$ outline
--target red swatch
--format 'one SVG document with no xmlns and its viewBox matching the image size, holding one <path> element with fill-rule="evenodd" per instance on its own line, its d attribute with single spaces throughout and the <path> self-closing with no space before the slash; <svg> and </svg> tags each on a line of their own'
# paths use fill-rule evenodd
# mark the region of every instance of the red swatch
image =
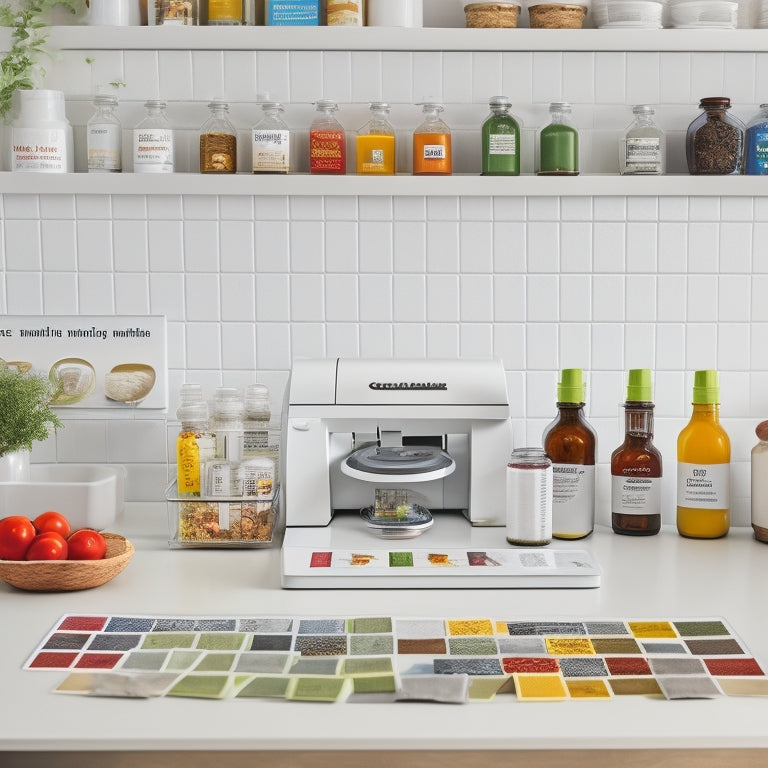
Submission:
<svg viewBox="0 0 768 768">
<path fill-rule="evenodd" d="M 57 629 L 65 630 L 100 631 L 104 627 L 107 621 L 107 617 L 93 616 L 67 616 Z"/>
<path fill-rule="evenodd" d="M 509 658 L 502 658 L 502 665 L 505 673 L 557 673 L 559 670 L 559 665 L 557 660 L 553 658 L 537 657 L 513 657 Z"/>
<path fill-rule="evenodd" d="M 755 659 L 751 658 L 743 659 L 727 658 L 729 659 L 703 659 L 710 673 L 715 676 L 762 676 L 765 674 Z"/>
<path fill-rule="evenodd" d="M 332 559 L 332 552 L 313 552 L 311 556 L 310 567 L 330 567 Z"/>
<path fill-rule="evenodd" d="M 89 653 L 85 653 L 78 661 L 75 665 L 75 668 L 82 669 L 112 669 L 122 657 L 122 654 Z"/>
<path fill-rule="evenodd" d="M 65 669 L 69 667 L 77 656 L 77 653 L 49 652 L 41 652 L 29 663 L 29 668 L 48 668 Z"/>
<path fill-rule="evenodd" d="M 643 657 L 606 657 L 605 661 L 611 675 L 651 675 L 651 670 L 649 664 Z"/>
</svg>

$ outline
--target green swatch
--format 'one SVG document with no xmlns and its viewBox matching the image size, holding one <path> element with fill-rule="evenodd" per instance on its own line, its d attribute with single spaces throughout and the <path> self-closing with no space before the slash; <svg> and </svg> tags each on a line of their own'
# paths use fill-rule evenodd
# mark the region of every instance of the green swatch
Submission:
<svg viewBox="0 0 768 768">
<path fill-rule="evenodd" d="M 392 633 L 392 619 L 389 617 L 372 617 L 368 618 L 357 618 L 350 621 L 352 634 L 367 634 L 388 633 Z"/>
<path fill-rule="evenodd" d="M 231 653 L 206 653 L 195 669 L 196 672 L 226 672 L 231 669 L 235 659 L 235 654 Z"/>
<path fill-rule="evenodd" d="M 174 696 L 219 699 L 226 697 L 230 679 L 228 675 L 200 675 L 192 674 L 184 677 L 175 685 L 171 688 L 167 695 Z"/>
<path fill-rule="evenodd" d="M 193 646 L 196 635 L 193 633 L 153 633 L 147 635 L 142 645 L 143 649 L 167 649 L 190 648 Z"/>
<path fill-rule="evenodd" d="M 231 633 L 222 632 L 218 633 L 205 633 L 201 634 L 197 644 L 197 648 L 209 650 L 230 650 L 234 651 L 242 649 L 246 635 L 243 633 Z"/>
<path fill-rule="evenodd" d="M 414 564 L 412 552 L 389 552 L 389 567 L 413 567 Z"/>
<path fill-rule="evenodd" d="M 285 698 L 286 694 L 291 678 L 287 677 L 257 677 L 252 680 L 242 689 L 238 692 L 237 696 L 242 698 L 257 697 Z"/>
<path fill-rule="evenodd" d="M 393 669 L 392 664 L 392 659 L 388 657 L 361 658 L 349 658 L 344 661 L 344 668 L 343 673 L 346 675 L 367 675 L 392 673 Z"/>
<path fill-rule="evenodd" d="M 295 682 L 288 694 L 288 698 L 292 700 L 336 702 L 349 687 L 346 679 L 338 677 L 295 677 Z"/>
</svg>

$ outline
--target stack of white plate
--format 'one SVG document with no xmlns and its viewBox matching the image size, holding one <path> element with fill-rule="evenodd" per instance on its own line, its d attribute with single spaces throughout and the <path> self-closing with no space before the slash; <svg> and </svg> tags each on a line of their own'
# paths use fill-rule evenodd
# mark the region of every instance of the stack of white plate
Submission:
<svg viewBox="0 0 768 768">
<path fill-rule="evenodd" d="M 669 9 L 671 26 L 675 28 L 712 28 L 731 29 L 737 26 L 738 3 L 725 0 L 670 0 Z"/>
<path fill-rule="evenodd" d="M 762 1 L 757 11 L 757 16 L 755 22 L 755 28 L 768 28 L 768 0 L 762 0 Z"/>
<path fill-rule="evenodd" d="M 592 6 L 592 19 L 597 28 L 641 28 L 658 29 L 662 27 L 663 4 L 655 0 L 595 0 Z"/>
</svg>

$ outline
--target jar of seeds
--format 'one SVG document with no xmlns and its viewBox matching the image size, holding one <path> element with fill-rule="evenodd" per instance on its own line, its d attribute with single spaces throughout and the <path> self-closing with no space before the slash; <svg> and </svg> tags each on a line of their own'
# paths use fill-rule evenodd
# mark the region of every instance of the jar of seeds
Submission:
<svg viewBox="0 0 768 768">
<path fill-rule="evenodd" d="M 695 175 L 737 175 L 743 173 L 743 162 L 745 126 L 738 118 L 728 113 L 730 106 L 730 99 L 726 97 L 707 97 L 700 100 L 701 114 L 688 125 L 686 137 L 686 154 L 689 173 Z"/>
</svg>

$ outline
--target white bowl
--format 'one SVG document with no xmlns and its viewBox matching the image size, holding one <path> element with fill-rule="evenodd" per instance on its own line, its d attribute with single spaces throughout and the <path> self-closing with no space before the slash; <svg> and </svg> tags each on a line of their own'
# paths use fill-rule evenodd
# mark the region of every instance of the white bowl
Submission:
<svg viewBox="0 0 768 768">
<path fill-rule="evenodd" d="M 737 24 L 738 3 L 724 0 L 671 0 L 669 8 L 671 26 L 675 28 L 735 28 Z"/>
</svg>

